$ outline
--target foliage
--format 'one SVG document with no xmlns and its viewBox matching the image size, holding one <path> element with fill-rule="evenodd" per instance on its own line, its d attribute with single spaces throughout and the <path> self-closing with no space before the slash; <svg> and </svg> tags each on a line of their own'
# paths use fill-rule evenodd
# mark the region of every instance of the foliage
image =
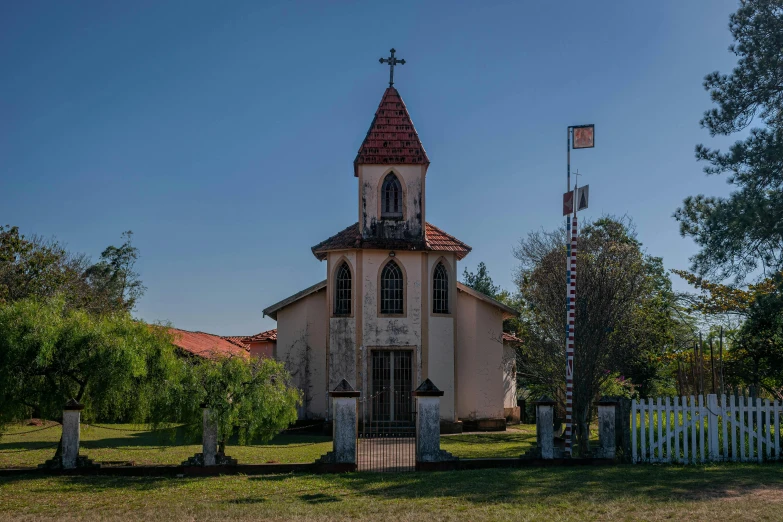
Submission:
<svg viewBox="0 0 783 522">
<path fill-rule="evenodd" d="M 164 329 L 151 327 L 130 317 L 127 312 L 94 316 L 82 310 L 67 307 L 63 296 L 45 299 L 27 298 L 0 305 L 0 404 L 0 424 L 35 416 L 50 419 L 61 419 L 63 405 L 72 398 L 86 405 L 83 414 L 87 419 L 94 418 L 140 422 L 166 420 L 166 404 L 172 400 L 170 383 L 178 381 L 181 364 L 176 357 L 169 337 Z"/>
<path fill-rule="evenodd" d="M 467 286 L 490 297 L 495 298 L 496 296 L 501 290 L 499 286 L 494 285 L 493 281 L 484 262 L 479 262 L 476 273 L 469 272 L 465 267 L 463 274 L 463 283 Z"/>
<path fill-rule="evenodd" d="M 702 293 L 698 296 L 691 297 L 689 309 L 695 312 L 706 314 L 735 314 L 744 316 L 748 314 L 752 304 L 760 297 L 775 291 L 775 279 L 771 277 L 765 278 L 758 283 L 748 285 L 746 289 L 714 282 L 687 271 L 681 270 L 672 270 L 672 272 L 680 276 Z"/>
<path fill-rule="evenodd" d="M 607 381 L 618 372 L 636 383 L 644 396 L 652 392 L 651 385 L 662 379 L 657 358 L 680 334 L 681 326 L 674 309 L 674 298 L 667 275 L 660 259 L 645 254 L 636 238 L 630 221 L 606 217 L 583 227 L 579 241 L 576 313 L 574 407 L 577 438 L 584 452 L 589 434 L 589 422 L 592 404 Z M 525 343 L 520 351 L 518 367 L 525 385 L 538 392 L 553 395 L 564 408 L 566 318 L 565 229 L 555 231 L 530 233 L 515 249 L 515 256 L 520 262 L 517 278 L 520 294 L 525 306 L 523 336 Z"/>
<path fill-rule="evenodd" d="M 188 374 L 183 384 L 182 420 L 201 427 L 202 407 L 209 407 L 217 420 L 221 447 L 236 430 L 240 444 L 246 444 L 252 440 L 268 441 L 276 434 L 297 420 L 297 405 L 301 404 L 301 394 L 291 383 L 291 378 L 282 363 L 266 358 L 218 357 L 212 359 L 191 359 Z"/>
<path fill-rule="evenodd" d="M 122 234 L 124 241 L 120 247 L 109 246 L 102 252 L 99 262 L 89 267 L 85 272 L 85 276 L 93 289 L 98 311 L 114 311 L 119 310 L 132 311 L 138 299 L 143 295 L 145 288 L 134 269 L 135 262 L 138 258 L 138 249 L 132 245 L 132 231 L 127 231 Z"/>
<path fill-rule="evenodd" d="M 87 290 L 87 286 L 82 276 L 87 264 L 85 257 L 72 255 L 60 244 L 53 241 L 45 241 L 38 237 L 27 238 L 19 232 L 18 227 L 0 226 L 0 303 L 12 302 L 30 297 L 52 297 L 57 294 L 64 296 L 69 302 L 81 302 Z"/>
<path fill-rule="evenodd" d="M 717 106 L 706 112 L 701 123 L 713 135 L 728 135 L 741 131 L 754 122 L 762 126 L 752 129 L 745 141 L 738 141 L 725 153 L 700 145 L 696 147 L 696 159 L 708 162 L 705 172 L 711 175 L 729 173 L 728 182 L 738 189 L 727 198 L 708 197 L 703 195 L 687 198 L 675 214 L 683 236 L 692 236 L 702 250 L 693 258 L 694 269 L 702 276 L 713 274 L 724 278 L 734 276 L 738 282 L 759 268 L 776 271 L 783 268 L 783 229 L 779 226 L 783 218 L 783 74 L 783 0 L 742 0 L 739 9 L 731 15 L 729 27 L 735 41 L 729 49 L 738 56 L 737 65 L 729 76 L 715 72 L 706 76 L 704 84 Z"/>
<path fill-rule="evenodd" d="M 11 302 L 32 297 L 45 299 L 60 295 L 68 307 L 86 310 L 94 314 L 110 313 L 120 311 L 132 311 L 138 298 L 143 294 L 144 288 L 137 273 L 133 269 L 139 251 L 131 244 L 132 232 L 123 233 L 124 243 L 119 247 L 109 246 L 103 252 L 98 263 L 92 264 L 86 256 L 69 252 L 63 245 L 53 240 L 47 241 L 35 236 L 28 238 L 20 233 L 18 227 L 0 227 L 0 303 Z"/>
<path fill-rule="evenodd" d="M 756 296 L 747 308 L 746 319 L 737 332 L 727 364 L 729 378 L 733 384 L 745 385 L 749 384 L 761 388 L 778 397 L 783 398 L 783 312 L 783 276 L 779 276 L 774 280 L 775 286 L 773 290 Z"/>
</svg>

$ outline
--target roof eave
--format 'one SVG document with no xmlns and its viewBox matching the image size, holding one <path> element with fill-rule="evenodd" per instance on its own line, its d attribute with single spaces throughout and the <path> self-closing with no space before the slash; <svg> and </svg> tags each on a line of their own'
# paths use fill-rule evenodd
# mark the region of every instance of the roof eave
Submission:
<svg viewBox="0 0 783 522">
<path fill-rule="evenodd" d="M 471 296 L 495 307 L 500 309 L 503 314 L 503 319 L 515 318 L 519 316 L 519 312 L 508 306 L 462 283 L 457 282 L 457 289 Z"/>
<path fill-rule="evenodd" d="M 283 308 L 301 299 L 317 292 L 325 288 L 328 281 L 324 280 L 303 290 L 264 309 L 262 313 L 264 317 L 268 316 L 277 321 L 277 312 Z"/>
</svg>

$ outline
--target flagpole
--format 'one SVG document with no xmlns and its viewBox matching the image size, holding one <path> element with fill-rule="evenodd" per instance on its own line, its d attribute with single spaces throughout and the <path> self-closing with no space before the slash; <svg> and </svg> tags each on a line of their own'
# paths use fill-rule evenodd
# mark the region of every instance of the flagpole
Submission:
<svg viewBox="0 0 783 522">
<path fill-rule="evenodd" d="M 566 215 L 566 243 L 567 249 L 566 266 L 567 304 L 566 311 L 566 369 L 565 428 L 564 434 L 565 442 L 564 452 L 566 457 L 571 457 L 572 437 L 573 389 L 573 346 L 572 342 L 573 336 L 571 289 L 571 266 L 572 260 L 571 216 Z M 567 130 L 567 194 L 571 189 L 570 180 L 571 176 L 570 165 L 571 138 L 573 127 L 569 126 Z M 572 198 L 572 209 L 575 209 L 576 201 L 576 193 L 574 192 Z"/>
</svg>

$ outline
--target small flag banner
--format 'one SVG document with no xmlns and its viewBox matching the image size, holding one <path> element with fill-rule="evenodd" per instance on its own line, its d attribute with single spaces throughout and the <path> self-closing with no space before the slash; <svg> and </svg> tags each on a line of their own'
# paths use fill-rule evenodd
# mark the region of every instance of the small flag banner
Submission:
<svg viewBox="0 0 783 522">
<path fill-rule="evenodd" d="M 573 213 L 573 190 L 563 194 L 563 216 L 569 215 Z"/>
<path fill-rule="evenodd" d="M 585 185 L 584 187 L 577 187 L 577 210 L 580 211 L 588 208 L 589 194 L 589 185 Z"/>
</svg>

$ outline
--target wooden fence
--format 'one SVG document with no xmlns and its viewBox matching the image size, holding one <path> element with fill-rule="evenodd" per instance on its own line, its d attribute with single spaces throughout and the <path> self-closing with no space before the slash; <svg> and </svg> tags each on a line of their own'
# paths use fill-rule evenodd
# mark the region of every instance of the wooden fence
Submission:
<svg viewBox="0 0 783 522">
<path fill-rule="evenodd" d="M 705 403 L 703 395 L 686 397 L 672 397 L 632 401 L 631 414 L 631 430 L 632 458 L 634 463 L 698 463 L 722 461 L 751 461 L 778 460 L 780 456 L 780 422 L 783 405 L 779 400 L 758 399 L 721 395 L 709 394 Z"/>
</svg>

